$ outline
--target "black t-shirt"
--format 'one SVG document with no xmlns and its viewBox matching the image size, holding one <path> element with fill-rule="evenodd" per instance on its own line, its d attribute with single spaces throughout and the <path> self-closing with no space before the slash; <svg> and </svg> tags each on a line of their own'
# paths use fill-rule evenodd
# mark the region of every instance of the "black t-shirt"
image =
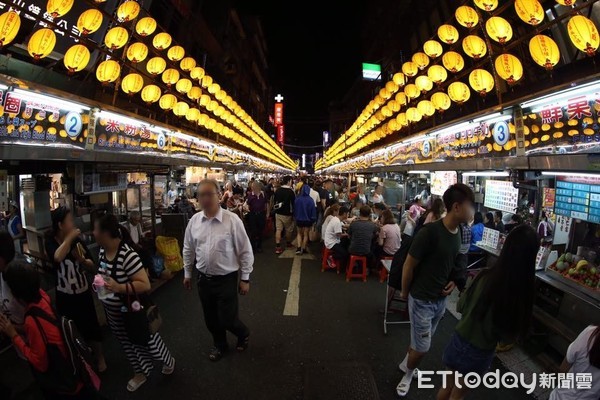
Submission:
<svg viewBox="0 0 600 400">
<path fill-rule="evenodd" d="M 318 191 L 319 195 L 321 199 L 326 201 L 326 207 L 327 207 L 331 206 L 334 202 L 334 198 L 331 192 L 324 188 L 320 188 Z"/>
<path fill-rule="evenodd" d="M 85 259 L 92 259 L 91 253 L 82 241 L 78 239 L 74 240 L 66 257 L 62 262 L 58 263 L 54 262 L 54 255 L 60 245 L 54 237 L 47 237 L 45 241 L 45 248 L 48 258 L 52 261 L 57 273 L 57 291 L 66 294 L 80 294 L 90 289 L 89 285 L 83 268 L 75 258 L 72 253 L 78 243 L 82 244 L 85 251 Z"/>
<path fill-rule="evenodd" d="M 295 199 L 295 193 L 291 188 L 287 187 L 279 187 L 275 193 L 274 198 L 274 203 L 275 213 L 280 215 L 289 216 L 293 215 L 293 206 Z"/>
</svg>

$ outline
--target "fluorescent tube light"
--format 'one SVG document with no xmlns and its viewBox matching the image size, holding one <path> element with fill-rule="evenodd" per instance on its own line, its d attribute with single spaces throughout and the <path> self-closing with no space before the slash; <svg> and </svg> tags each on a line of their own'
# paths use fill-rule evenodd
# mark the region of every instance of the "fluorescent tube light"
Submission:
<svg viewBox="0 0 600 400">
<path fill-rule="evenodd" d="M 521 108 L 533 108 L 537 106 L 547 105 L 554 103 L 558 103 L 563 100 L 592 92 L 596 90 L 600 89 L 600 82 L 596 81 L 570 88 L 548 95 L 529 101 L 522 103 Z"/>
<path fill-rule="evenodd" d="M 439 130 L 433 131 L 429 133 L 429 136 L 445 134 L 446 133 L 456 133 L 456 132 L 467 128 L 474 124 L 470 121 L 466 121 L 449 127 L 443 128 Z"/>
<path fill-rule="evenodd" d="M 37 93 L 23 90 L 19 89 L 15 89 L 11 93 L 18 98 L 22 100 L 36 102 L 46 105 L 61 109 L 67 110 L 78 111 L 86 111 L 90 110 L 90 107 L 82 104 L 69 101 L 58 98 Z"/>
<path fill-rule="evenodd" d="M 409 173 L 407 174 L 428 174 L 431 172 L 427 170 L 411 170 L 407 172 Z"/>
<path fill-rule="evenodd" d="M 465 177 L 509 177 L 510 173 L 507 171 L 472 171 L 470 172 L 464 172 L 462 175 Z"/>
<path fill-rule="evenodd" d="M 123 115 L 110 112 L 106 111 L 101 111 L 98 113 L 98 117 L 102 118 L 106 118 L 120 122 L 130 125 L 137 126 L 141 126 L 148 125 L 143 122 Z"/>
<path fill-rule="evenodd" d="M 598 174 L 586 173 L 568 172 L 552 171 L 544 171 L 543 170 L 542 175 L 547 176 L 560 176 L 581 177 L 589 177 L 600 178 L 600 173 Z"/>
</svg>

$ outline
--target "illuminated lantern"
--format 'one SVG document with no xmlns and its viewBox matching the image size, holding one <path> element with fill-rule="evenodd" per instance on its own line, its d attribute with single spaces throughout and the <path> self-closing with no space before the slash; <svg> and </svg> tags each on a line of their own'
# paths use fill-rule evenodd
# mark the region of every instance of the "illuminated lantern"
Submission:
<svg viewBox="0 0 600 400">
<path fill-rule="evenodd" d="M 176 45 L 172 47 L 168 50 L 167 55 L 168 59 L 174 62 L 177 62 L 181 60 L 185 55 L 185 49 L 181 46 Z"/>
<path fill-rule="evenodd" d="M 461 6 L 456 9 L 455 14 L 458 23 L 464 27 L 471 28 L 478 24 L 479 20 L 478 14 L 477 14 L 476 10 L 471 7 L 467 6 Z"/>
<path fill-rule="evenodd" d="M 159 104 L 160 108 L 166 111 L 173 109 L 173 108 L 177 103 L 177 99 L 174 95 L 170 94 L 166 94 L 160 97 Z"/>
<path fill-rule="evenodd" d="M 421 93 L 420 89 L 414 84 L 409 84 L 405 86 L 404 91 L 407 97 L 411 100 L 415 99 L 419 97 Z"/>
<path fill-rule="evenodd" d="M 63 16 L 70 11 L 74 3 L 74 0 L 48 0 L 47 5 L 47 12 L 54 18 L 62 17 Z"/>
<path fill-rule="evenodd" d="M 430 61 L 428 56 L 424 53 L 420 52 L 416 52 L 412 57 L 412 61 L 417 65 L 417 67 L 421 70 L 428 66 Z"/>
<path fill-rule="evenodd" d="M 156 76 L 163 73 L 165 70 L 167 65 L 165 60 L 163 58 L 159 57 L 154 57 L 148 61 L 146 67 L 147 70 L 151 75 Z"/>
<path fill-rule="evenodd" d="M 456 43 L 459 38 L 459 33 L 457 29 L 453 26 L 448 24 L 443 24 L 438 29 L 438 36 L 440 40 L 448 44 L 452 44 Z"/>
<path fill-rule="evenodd" d="M 52 29 L 44 28 L 35 32 L 31 37 L 28 43 L 27 48 L 30 55 L 36 60 L 47 57 L 51 53 L 55 46 L 56 42 L 56 36 Z"/>
<path fill-rule="evenodd" d="M 431 81 L 437 84 L 439 84 L 443 82 L 447 79 L 448 73 L 447 75 L 447 70 L 442 66 L 438 65 L 434 65 L 428 68 L 427 74 Z"/>
<path fill-rule="evenodd" d="M 197 86 L 193 86 L 187 93 L 188 98 L 189 98 L 194 101 L 195 101 L 199 100 L 202 94 L 202 92 L 201 88 Z"/>
<path fill-rule="evenodd" d="M 493 89 L 494 85 L 494 78 L 491 73 L 484 69 L 475 69 L 470 73 L 469 78 L 469 83 L 472 88 L 482 96 L 484 96 Z"/>
<path fill-rule="evenodd" d="M 119 20 L 127 22 L 135 19 L 139 15 L 141 8 L 139 4 L 135 1 L 125 1 L 118 7 L 117 12 L 117 16 Z"/>
<path fill-rule="evenodd" d="M 417 77 L 415 81 L 415 85 L 418 87 L 421 92 L 421 93 L 425 93 L 429 91 L 433 88 L 433 83 L 431 79 L 426 75 L 420 75 L 422 76 Z"/>
<path fill-rule="evenodd" d="M 441 112 L 445 111 L 449 109 L 451 105 L 451 101 L 449 97 L 446 93 L 442 92 L 435 92 L 431 97 L 431 101 L 434 106 L 437 110 Z"/>
<path fill-rule="evenodd" d="M 198 119 L 198 125 L 203 126 L 205 126 L 209 119 L 209 116 L 201 113 Z"/>
<path fill-rule="evenodd" d="M 490 12 L 491 11 L 495 10 L 498 6 L 498 0 L 474 0 L 475 5 L 482 10 Z"/>
<path fill-rule="evenodd" d="M 390 98 L 392 94 L 388 92 L 385 88 L 382 88 L 379 92 L 379 96 L 380 96 L 385 100 L 389 99 Z"/>
<path fill-rule="evenodd" d="M 172 36 L 165 32 L 161 32 L 156 35 L 153 39 L 153 46 L 158 50 L 163 50 L 167 48 L 171 45 L 172 41 Z"/>
<path fill-rule="evenodd" d="M 141 97 L 144 102 L 148 104 L 151 104 L 157 102 L 161 97 L 162 92 L 160 88 L 156 85 L 151 84 L 144 87 L 141 92 Z"/>
<path fill-rule="evenodd" d="M 180 66 L 181 70 L 188 72 L 192 70 L 196 65 L 196 61 L 191 57 L 187 57 L 182 60 L 181 61 Z"/>
<path fill-rule="evenodd" d="M 99 10 L 95 9 L 88 9 L 82 13 L 79 17 L 77 21 L 77 28 L 84 36 L 95 32 L 101 27 L 103 20 L 103 15 Z"/>
<path fill-rule="evenodd" d="M 477 36 L 473 35 L 469 35 L 464 38 L 462 44 L 463 49 L 465 53 L 471 58 L 478 59 L 484 56 L 487 52 L 487 47 L 485 41 L 481 38 Z"/>
<path fill-rule="evenodd" d="M 117 26 L 112 28 L 106 33 L 104 42 L 107 47 L 112 50 L 118 49 L 123 47 L 127 42 L 129 38 L 129 34 L 125 28 Z"/>
<path fill-rule="evenodd" d="M 593 56 L 598 48 L 600 43 L 600 39 L 598 31 L 594 23 L 589 19 L 581 15 L 574 15 L 569 21 L 567 25 L 568 35 L 575 47 L 584 52 L 589 56 Z"/>
<path fill-rule="evenodd" d="M 447 89 L 449 98 L 458 104 L 462 104 L 470 99 L 470 90 L 468 86 L 462 82 L 458 81 L 450 84 Z"/>
<path fill-rule="evenodd" d="M 529 41 L 529 49 L 532 59 L 539 65 L 550 71 L 560 60 L 560 51 L 555 41 L 549 37 L 544 35 L 536 35 Z"/>
<path fill-rule="evenodd" d="M 140 36 L 145 37 L 150 35 L 154 33 L 157 27 L 157 24 L 155 19 L 151 17 L 144 17 L 139 20 L 136 24 L 136 31 Z"/>
<path fill-rule="evenodd" d="M 185 115 L 186 119 L 191 122 L 197 122 L 200 117 L 201 113 L 199 109 L 195 108 L 190 108 Z"/>
<path fill-rule="evenodd" d="M 184 78 L 185 79 L 180 79 L 176 84 L 176 89 L 179 93 L 186 94 L 190 91 L 193 86 L 193 85 L 190 79 Z"/>
<path fill-rule="evenodd" d="M 397 132 L 400 127 L 396 120 L 395 119 L 391 119 L 388 123 L 387 125 L 387 129 L 389 133 Z"/>
<path fill-rule="evenodd" d="M 511 85 L 515 84 L 519 80 L 523 77 L 523 68 L 520 60 L 516 57 L 510 54 L 502 54 L 496 58 L 495 63 L 496 72 L 502 79 L 506 81 Z"/>
<path fill-rule="evenodd" d="M 396 120 L 400 127 L 404 127 L 408 126 L 408 122 L 407 118 L 406 113 L 400 113 L 396 116 Z"/>
<path fill-rule="evenodd" d="M 202 78 L 201 82 L 201 86 L 205 88 L 208 88 L 211 84 L 212 86 L 213 81 L 212 77 L 211 77 L 208 75 L 204 75 Z"/>
<path fill-rule="evenodd" d="M 128 47 L 126 55 L 127 59 L 133 63 L 138 63 L 143 61 L 147 58 L 148 54 L 148 47 L 144 43 L 140 42 L 136 42 Z"/>
<path fill-rule="evenodd" d="M 418 65 L 411 61 L 407 61 L 409 62 L 405 62 L 402 66 L 402 71 L 406 76 L 410 77 L 414 77 L 418 72 Z"/>
<path fill-rule="evenodd" d="M 63 61 L 64 64 L 70 74 L 83 70 L 88 64 L 90 60 L 91 55 L 89 50 L 85 46 L 80 44 L 77 44 L 70 47 L 66 52 Z"/>
<path fill-rule="evenodd" d="M 443 66 L 452 73 L 456 73 L 461 71 L 464 67 L 464 60 L 462 56 L 458 53 L 453 51 L 449 51 L 443 55 L 442 60 Z"/>
<path fill-rule="evenodd" d="M 404 92 L 400 92 L 395 95 L 395 100 L 400 106 L 404 106 L 406 105 L 408 101 L 407 96 Z"/>
<path fill-rule="evenodd" d="M 96 76 L 99 81 L 104 84 L 115 82 L 119 77 L 121 72 L 121 68 L 118 62 L 114 60 L 106 60 L 99 64 L 96 70 Z"/>
<path fill-rule="evenodd" d="M 201 67 L 195 67 L 190 71 L 190 75 L 193 80 L 199 81 L 205 74 L 205 72 L 203 68 Z"/>
<path fill-rule="evenodd" d="M 201 106 L 206 108 L 207 107 L 211 100 L 209 95 L 204 94 L 200 96 L 199 103 Z"/>
<path fill-rule="evenodd" d="M 529 24 L 534 26 L 539 24 L 543 21 L 544 17 L 544 10 L 542 6 L 538 0 L 515 0 L 515 9 L 518 16 L 521 20 Z"/>
<path fill-rule="evenodd" d="M 10 44 L 16 36 L 20 28 L 21 23 L 19 15 L 13 11 L 9 11 L 0 15 L 0 47 Z"/>
<path fill-rule="evenodd" d="M 432 116 L 435 112 L 435 108 L 432 102 L 428 100 L 421 100 L 417 105 L 418 110 L 423 116 L 428 117 Z"/>
<path fill-rule="evenodd" d="M 556 0 L 557 3 L 564 6 L 573 6 L 576 2 L 576 0 Z"/>
<path fill-rule="evenodd" d="M 438 57 L 442 54 L 443 50 L 442 46 L 438 41 L 434 40 L 429 40 L 424 43 L 423 48 L 424 53 L 429 57 L 434 59 Z"/>
<path fill-rule="evenodd" d="M 207 110 L 213 112 L 217 109 L 219 105 L 216 101 L 212 100 L 208 103 L 207 107 Z"/>
<path fill-rule="evenodd" d="M 216 93 L 221 89 L 219 84 L 215 83 L 212 83 L 207 89 L 209 93 L 214 95 Z"/>
<path fill-rule="evenodd" d="M 414 123 L 418 122 L 422 119 L 422 115 L 416 107 L 412 107 L 407 109 L 406 116 L 408 122 L 410 123 Z"/>
<path fill-rule="evenodd" d="M 391 109 L 390 109 L 387 105 L 382 108 L 381 112 L 384 117 L 387 118 L 391 117 L 392 115 L 393 114 Z"/>
<path fill-rule="evenodd" d="M 169 68 L 163 72 L 162 77 L 163 82 L 169 87 L 178 82 L 180 77 L 180 74 L 178 70 L 171 68 Z"/>
<path fill-rule="evenodd" d="M 121 87 L 124 92 L 129 95 L 135 94 L 141 91 L 144 83 L 143 79 L 141 75 L 136 73 L 130 73 L 124 77 L 121 81 Z"/>
<path fill-rule="evenodd" d="M 226 92 L 222 89 L 215 94 L 215 97 L 217 100 L 222 102 L 223 99 L 227 96 Z"/>
<path fill-rule="evenodd" d="M 392 111 L 393 113 L 397 113 L 400 109 L 401 107 L 399 103 L 395 100 L 390 100 L 388 104 L 388 106 Z"/>
<path fill-rule="evenodd" d="M 486 23 L 486 31 L 491 38 L 495 41 L 501 44 L 505 44 L 506 42 L 510 41 L 513 35 L 513 31 L 511 26 L 508 21 L 501 17 L 494 16 L 488 19 Z"/>
</svg>

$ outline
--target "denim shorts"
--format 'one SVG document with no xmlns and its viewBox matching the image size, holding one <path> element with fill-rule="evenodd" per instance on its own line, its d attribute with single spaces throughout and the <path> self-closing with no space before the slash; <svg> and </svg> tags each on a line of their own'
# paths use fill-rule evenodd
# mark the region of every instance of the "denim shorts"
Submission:
<svg viewBox="0 0 600 400">
<path fill-rule="evenodd" d="M 482 350 L 472 345 L 455 332 L 444 351 L 442 360 L 446 366 L 455 371 L 465 374 L 473 372 L 483 376 L 489 370 L 495 354 L 495 350 Z"/>
<path fill-rule="evenodd" d="M 411 348 L 416 351 L 422 353 L 428 352 L 431 346 L 431 339 L 435 332 L 438 324 L 445 312 L 446 308 L 446 297 L 436 301 L 418 300 L 409 295 L 408 302 L 409 313 L 411 325 Z"/>
</svg>

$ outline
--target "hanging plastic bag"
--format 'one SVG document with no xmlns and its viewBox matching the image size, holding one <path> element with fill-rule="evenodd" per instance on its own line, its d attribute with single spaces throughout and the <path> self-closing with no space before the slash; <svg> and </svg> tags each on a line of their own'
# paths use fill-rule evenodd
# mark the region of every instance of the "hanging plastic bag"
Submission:
<svg viewBox="0 0 600 400">
<path fill-rule="evenodd" d="M 176 238 L 160 236 L 156 237 L 156 246 L 158 251 L 162 256 L 164 260 L 164 267 L 168 270 L 172 272 L 177 272 L 183 269 L 183 260 L 180 249 L 179 244 Z"/>
</svg>

